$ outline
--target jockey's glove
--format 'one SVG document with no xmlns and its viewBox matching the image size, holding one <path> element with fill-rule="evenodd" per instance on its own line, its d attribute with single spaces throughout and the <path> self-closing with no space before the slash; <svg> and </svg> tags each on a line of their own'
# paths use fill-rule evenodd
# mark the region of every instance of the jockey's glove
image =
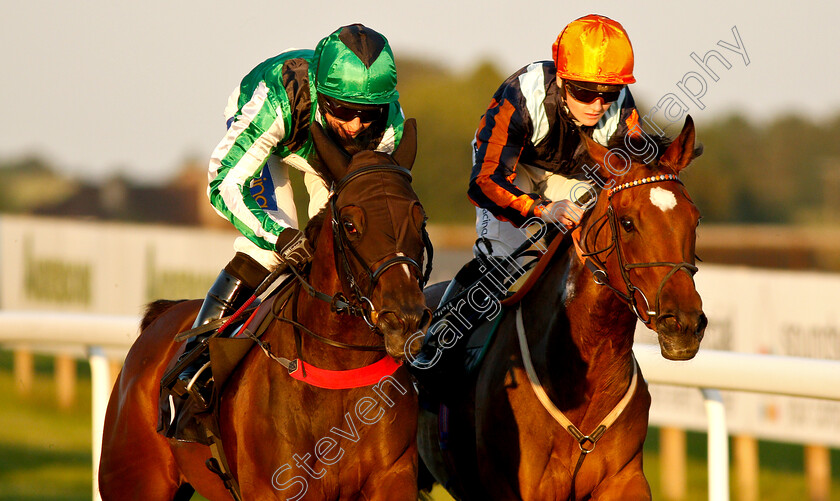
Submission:
<svg viewBox="0 0 840 501">
<path fill-rule="evenodd" d="M 281 261 L 300 270 L 312 260 L 313 249 L 302 232 L 293 228 L 285 228 L 279 235 L 275 245 L 275 249 Z"/>
<path fill-rule="evenodd" d="M 564 226 L 568 229 L 573 229 L 581 220 L 585 210 L 569 200 L 562 200 L 551 202 L 543 207 L 540 218 L 547 223 L 560 224 Z"/>
</svg>

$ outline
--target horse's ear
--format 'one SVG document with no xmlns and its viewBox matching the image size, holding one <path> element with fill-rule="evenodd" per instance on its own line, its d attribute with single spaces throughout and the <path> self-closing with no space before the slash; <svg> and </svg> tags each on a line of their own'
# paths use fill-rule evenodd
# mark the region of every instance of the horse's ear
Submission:
<svg viewBox="0 0 840 501">
<path fill-rule="evenodd" d="M 695 152 L 695 129 L 693 120 L 690 115 L 687 115 L 682 131 L 666 150 L 660 159 L 660 162 L 672 167 L 676 173 L 686 167 L 699 152 Z"/>
<path fill-rule="evenodd" d="M 330 138 L 319 123 L 313 122 L 310 128 L 315 148 L 318 154 L 320 162 L 313 162 L 313 166 L 327 183 L 340 181 L 344 177 L 351 158 L 345 151 Z"/>
<path fill-rule="evenodd" d="M 416 157 L 417 147 L 417 140 L 416 121 L 413 117 L 404 121 L 402 138 L 399 145 L 392 155 L 398 166 L 411 170 Z"/>
</svg>

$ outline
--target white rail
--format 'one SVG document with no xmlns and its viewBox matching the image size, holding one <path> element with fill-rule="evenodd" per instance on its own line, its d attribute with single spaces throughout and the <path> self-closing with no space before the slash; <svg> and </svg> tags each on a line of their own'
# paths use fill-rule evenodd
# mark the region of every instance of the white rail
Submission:
<svg viewBox="0 0 840 501">
<path fill-rule="evenodd" d="M 88 360 L 91 368 L 92 402 L 92 431 L 93 501 L 100 501 L 98 482 L 98 472 L 105 413 L 112 388 L 107 349 L 112 358 L 123 358 L 138 335 L 140 319 L 136 317 L 61 313 L 19 312 L 0 312 L 0 344 L 8 346 L 24 346 L 38 352 L 52 352 L 70 349 L 77 352 L 80 347 Z"/>
<path fill-rule="evenodd" d="M 647 382 L 682 386 L 816 398 L 835 400 L 840 400 L 840 362 L 832 360 L 741 353 L 700 349 L 696 357 L 690 361 L 673 362 L 662 358 L 658 345 L 636 344 L 633 348 Z"/>
<path fill-rule="evenodd" d="M 705 400 L 708 423 L 709 498 L 716 501 L 729 499 L 729 462 L 725 411 L 719 390 L 729 390 L 840 400 L 840 362 L 805 358 L 745 354 L 702 349 L 692 361 L 670 362 L 661 357 L 658 346 L 637 344 L 634 350 L 647 382 L 701 388 Z M 94 500 L 99 500 L 97 476 L 104 416 L 111 388 L 107 359 L 124 356 L 138 334 L 139 317 L 125 316 L 24 312 L 0 312 L 0 344 L 7 346 L 26 346 L 34 351 L 53 352 L 70 347 L 84 352 L 91 366 L 92 393 Z"/>
</svg>

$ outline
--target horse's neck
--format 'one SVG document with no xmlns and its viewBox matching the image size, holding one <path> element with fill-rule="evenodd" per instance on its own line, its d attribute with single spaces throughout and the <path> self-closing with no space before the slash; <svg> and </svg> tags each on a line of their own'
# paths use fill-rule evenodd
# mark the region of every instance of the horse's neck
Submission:
<svg viewBox="0 0 840 501">
<path fill-rule="evenodd" d="M 296 320 L 317 334 L 342 343 L 367 346 L 381 344 L 383 340 L 375 334 L 361 318 L 344 313 L 339 314 L 332 311 L 328 302 L 311 296 L 301 287 L 296 296 Z M 301 332 L 301 350 L 304 360 L 325 369 L 342 370 L 357 368 L 381 358 L 381 352 L 354 350 L 329 346 Z M 343 286 L 336 268 L 332 233 L 327 220 L 320 233 L 308 278 L 309 284 L 315 289 L 331 296 L 343 290 Z M 345 290 L 345 296 L 350 295 Z"/>
<path fill-rule="evenodd" d="M 617 383 L 624 388 L 623 382 L 631 377 L 633 335 L 635 328 L 635 317 L 626 305 L 609 289 L 594 282 L 591 272 L 579 261 L 573 252 L 550 268 L 537 293 L 537 297 L 546 298 L 552 296 L 562 306 L 554 309 L 565 313 L 555 314 L 543 334 L 543 362 L 551 374 L 565 381 L 554 381 L 553 386 L 569 384 L 568 379 L 579 379 L 578 384 L 582 384 L 584 378 L 589 392 L 595 393 L 602 392 Z"/>
<path fill-rule="evenodd" d="M 569 301 L 567 308 L 571 313 L 582 317 L 585 321 L 573 325 L 573 336 L 581 346 L 598 347 L 605 350 L 610 357 L 630 357 L 636 322 L 636 318 L 626 303 L 607 287 L 596 283 L 592 274 L 580 260 L 574 259 L 571 263 L 572 271 L 569 278 L 574 281 L 577 295 Z M 593 352 L 593 357 L 597 354 Z"/>
</svg>

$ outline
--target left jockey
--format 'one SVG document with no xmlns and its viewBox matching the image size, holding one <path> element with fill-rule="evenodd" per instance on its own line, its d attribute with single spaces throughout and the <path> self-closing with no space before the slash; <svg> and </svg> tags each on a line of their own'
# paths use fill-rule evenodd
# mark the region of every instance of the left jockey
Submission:
<svg viewBox="0 0 840 501">
<path fill-rule="evenodd" d="M 360 23 L 340 28 L 319 42 L 315 50 L 290 50 L 264 61 L 246 75 L 230 97 L 225 112 L 228 130 L 212 154 L 209 166 L 209 198 L 216 211 L 231 222 L 243 235 L 234 240 L 235 256 L 222 271 L 210 289 L 194 323 L 195 328 L 228 315 L 244 304 L 273 269 L 279 266 L 294 266 L 301 270 L 311 259 L 311 248 L 298 224 L 288 173 L 289 166 L 302 171 L 310 200 L 308 210 L 309 218 L 318 213 L 328 200 L 328 189 L 309 163 L 317 161 L 310 133 L 310 125 L 316 121 L 350 154 L 363 150 L 374 150 L 392 153 L 402 138 L 404 115 L 398 101 L 397 77 L 393 54 L 386 37 Z M 211 374 L 209 370 L 198 371 L 210 361 L 206 350 L 199 359 L 181 372 L 172 389 L 180 396 L 191 394 L 199 405 L 206 407 L 209 403 Z M 189 352 L 203 340 L 196 335 L 186 342 L 185 353 Z"/>
</svg>

